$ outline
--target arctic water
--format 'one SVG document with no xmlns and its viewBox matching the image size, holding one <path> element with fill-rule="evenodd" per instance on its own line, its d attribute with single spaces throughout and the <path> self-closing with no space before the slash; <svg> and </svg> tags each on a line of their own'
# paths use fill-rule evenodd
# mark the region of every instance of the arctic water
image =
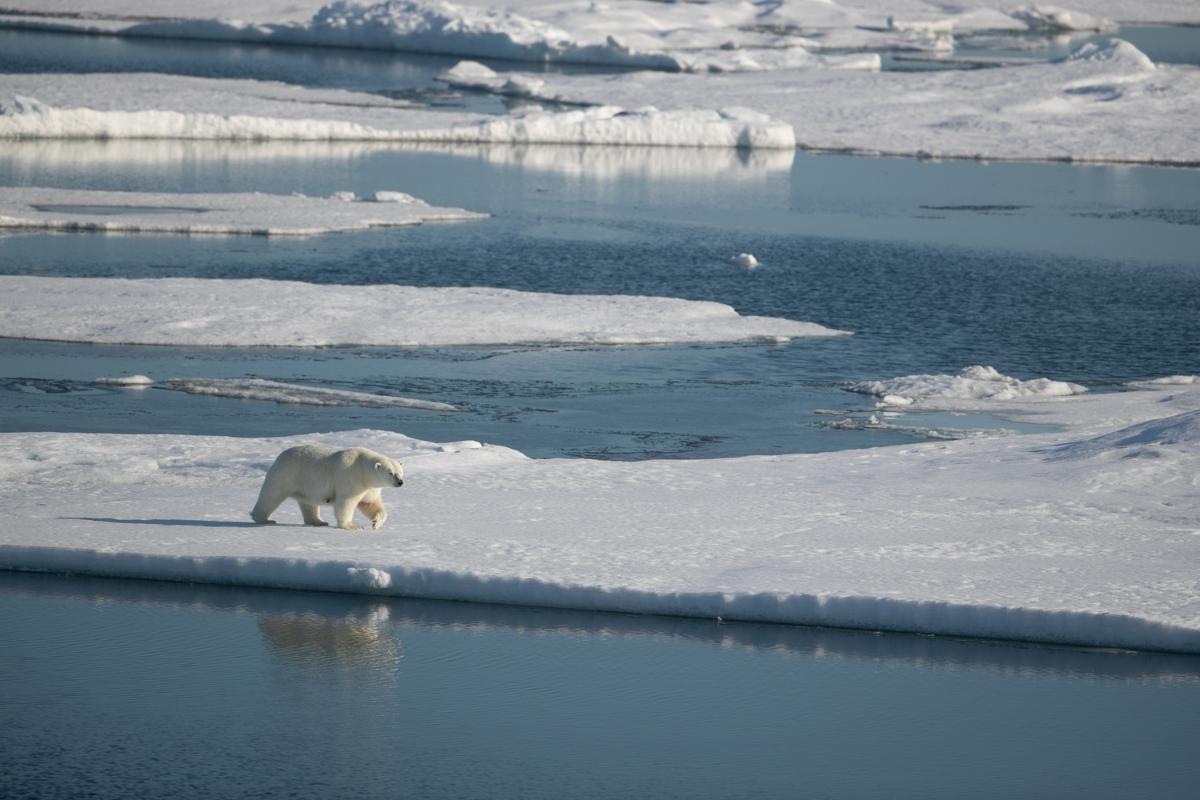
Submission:
<svg viewBox="0 0 1200 800">
<path fill-rule="evenodd" d="M 844 391 L 846 382 L 991 365 L 1008 375 L 1075 381 L 1095 391 L 1120 391 L 1127 381 L 1200 370 L 1200 171 L 1149 167 L 924 161 L 781 152 L 535 147 L 394 148 L 345 143 L 9 142 L 0 153 L 0 185 L 184 192 L 408 192 L 432 203 L 491 213 L 487 221 L 303 238 L 0 234 L 0 273 L 57 276 L 273 278 L 344 284 L 486 285 L 537 291 L 652 294 L 726 302 L 742 312 L 802 319 L 852 331 L 854 336 L 774 345 L 608 348 L 287 349 L 138 347 L 0 340 L 0 429 L 261 436 L 375 427 L 436 441 L 476 439 L 515 447 L 530 455 L 630 459 L 818 451 L 1037 427 L 1036 416 L 909 413 L 872 425 L 873 399 Z M 38 576 L 0 575 L 0 783 L 20 796 L 705 797 L 1188 797 L 1200 779 L 1188 749 L 1200 730 L 1200 667 L 1195 658 L 1046 648 L 759 626 Z M 430 80 L 442 62 L 392 56 L 20 33 L 21 48 L 0 47 L 2 69 L 141 69 L 331 83 L 439 103 L 500 111 L 500 100 L 451 94 Z M 463 412 L 290 405 L 95 385 L 95 378 L 141 373 L 159 379 L 252 377 L 450 402 Z M 737 252 L 753 252 L 762 265 L 747 271 L 730 261 Z"/>
<path fill-rule="evenodd" d="M 786 797 L 1058 798 L 1189 797 L 1200 779 L 1193 746 L 1200 732 L 1200 663 L 1193 656 L 1063 649 L 913 636 L 436 602 L 0 573 L 0 636 L 7 646 L 0 667 L 0 783 L 12 798 L 125 797 L 719 798 Z"/>
<path fill-rule="evenodd" d="M 7 341 L 0 345 L 0 418 L 4 429 L 278 434 L 357 427 L 387 428 L 432 440 L 479 439 L 515 447 L 533 456 L 572 455 L 618 458 L 796 452 L 868 446 L 989 428 L 1028 429 L 1019 417 L 905 415 L 885 428 L 829 428 L 830 420 L 868 421 L 872 399 L 842 391 L 847 382 L 919 373 L 954 373 L 978 363 L 1021 378 L 1048 377 L 1111 391 L 1126 381 L 1195 371 L 1200 329 L 1200 180 L 1191 169 L 926 161 L 822 155 L 666 149 L 476 147 L 420 150 L 347 145 L 148 142 L 31 142 L 10 144 L 0 156 L 0 182 L 5 184 L 158 191 L 370 192 L 398 188 L 434 203 L 488 212 L 486 221 L 296 239 L 273 238 L 19 234 L 0 237 L 0 270 L 12 274 L 135 277 L 273 278 L 344 284 L 484 285 L 536 291 L 664 295 L 725 302 L 743 313 L 799 318 L 854 332 L 849 338 L 729 347 L 447 349 L 434 351 L 335 349 L 314 351 L 112 347 Z M 248 376 L 449 402 L 467 410 L 455 415 L 403 410 L 321 409 L 96 387 L 94 378 L 143 373 L 157 379 Z M 737 252 L 754 252 L 762 266 L 745 271 L 729 261 Z M 363 319 L 366 326 L 403 322 Z"/>
</svg>

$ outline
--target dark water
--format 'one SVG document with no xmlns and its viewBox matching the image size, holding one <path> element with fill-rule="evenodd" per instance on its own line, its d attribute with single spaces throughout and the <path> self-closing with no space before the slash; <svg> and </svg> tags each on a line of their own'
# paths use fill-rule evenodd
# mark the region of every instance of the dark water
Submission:
<svg viewBox="0 0 1200 800">
<path fill-rule="evenodd" d="M 250 797 L 473 798 L 963 798 L 1190 798 L 1200 778 L 1193 745 L 1200 733 L 1200 661 L 1193 657 L 1072 650 L 888 635 L 457 604 L 0 573 L 0 781 L 6 798 Z"/>
</svg>

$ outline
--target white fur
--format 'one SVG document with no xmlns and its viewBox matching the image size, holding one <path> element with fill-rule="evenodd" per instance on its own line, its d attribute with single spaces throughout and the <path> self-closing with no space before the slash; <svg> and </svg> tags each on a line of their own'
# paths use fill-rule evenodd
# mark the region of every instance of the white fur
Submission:
<svg viewBox="0 0 1200 800">
<path fill-rule="evenodd" d="M 381 499 L 381 488 L 402 485 L 404 469 L 400 463 L 368 449 L 359 447 L 342 450 L 316 445 L 307 445 L 287 449 L 278 456 L 268 471 L 250 518 L 261 524 L 273 524 L 269 517 L 287 498 L 298 501 L 305 525 L 321 526 L 328 525 L 320 517 L 320 505 L 332 505 L 338 527 L 350 530 L 361 529 L 352 522 L 355 507 L 370 519 L 373 529 L 378 529 L 388 517 Z"/>
</svg>

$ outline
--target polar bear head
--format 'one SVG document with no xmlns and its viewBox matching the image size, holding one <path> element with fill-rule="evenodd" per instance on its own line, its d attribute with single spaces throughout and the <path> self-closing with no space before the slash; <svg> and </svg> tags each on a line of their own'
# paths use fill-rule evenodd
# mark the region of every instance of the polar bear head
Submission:
<svg viewBox="0 0 1200 800">
<path fill-rule="evenodd" d="M 399 487 L 403 485 L 403 465 L 399 462 L 373 451 L 359 447 L 356 460 L 361 470 L 366 473 L 366 479 L 369 485 L 382 488 L 387 487 Z"/>
</svg>

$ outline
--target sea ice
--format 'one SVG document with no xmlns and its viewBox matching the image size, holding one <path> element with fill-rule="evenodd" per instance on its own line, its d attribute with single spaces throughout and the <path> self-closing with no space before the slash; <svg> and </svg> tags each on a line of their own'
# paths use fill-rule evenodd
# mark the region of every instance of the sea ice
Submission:
<svg viewBox="0 0 1200 800">
<path fill-rule="evenodd" d="M 857 382 L 846 386 L 849 391 L 878 396 L 883 406 L 898 407 L 916 406 L 925 409 L 973 409 L 1001 403 L 1018 403 L 1079 395 L 1088 390 L 1078 384 L 1042 378 L 1022 380 L 1002 374 L 991 366 L 972 366 L 963 370 L 957 375 L 935 374 L 912 375 L 885 380 Z"/>
<path fill-rule="evenodd" d="M 93 380 L 96 384 L 117 386 L 128 388 L 144 388 L 154 385 L 155 381 L 149 377 L 141 374 L 123 376 L 113 377 L 103 377 Z"/>
<path fill-rule="evenodd" d="M 268 401 L 284 404 L 323 406 L 353 406 L 373 408 L 406 408 L 445 412 L 455 412 L 461 410 L 452 404 L 391 395 L 385 395 L 302 385 L 255 378 L 175 378 L 160 384 L 165 388 L 192 394 L 240 399 Z"/>
<path fill-rule="evenodd" d="M 1059 61 L 989 69 L 867 73 L 830 70 L 782 70 L 764 74 L 681 75 L 644 72 L 610 76 L 546 74 L 541 94 L 563 100 L 630 107 L 649 103 L 661 110 L 701 104 L 710 107 L 735 105 L 770 113 L 773 119 L 792 124 L 799 147 L 840 152 L 962 158 L 1171 163 L 1183 165 L 1200 164 L 1200 140 L 1195 137 L 1193 120 L 1200 118 L 1200 71 L 1196 67 L 1154 64 L 1132 44 L 1116 38 L 1084 44 L 1070 56 Z"/>
<path fill-rule="evenodd" d="M 366 93 L 308 89 L 267 82 L 158 75 L 38 75 L 0 74 L 0 139 L 162 139 L 361 141 L 463 143 L 530 143 L 765 148 L 793 149 L 796 144 L 792 126 L 733 102 L 714 110 L 709 107 L 660 110 L 639 102 L 633 110 L 606 104 L 558 112 L 531 109 L 503 116 L 431 111 Z"/>
<path fill-rule="evenodd" d="M 36 433 L 0 433 L 0 497 L 11 523 L 0 528 L 0 566 L 18 569 L 382 594 L 642 613 L 838 626 L 1200 653 L 1200 600 L 1195 468 L 1200 452 L 1200 388 L 1184 386 L 1167 393 L 1142 391 L 1076 396 L 1046 407 L 1047 419 L 1068 427 L 1056 432 L 816 454 L 623 463 L 568 459 L 531 460 L 512 450 L 473 441 L 436 445 L 387 432 L 365 430 L 272 439 L 191 436 Z M 363 444 L 405 462 L 408 481 L 385 497 L 392 516 L 382 532 L 356 534 L 300 526 L 296 509 L 284 508 L 278 526 L 252 527 L 247 516 L 267 467 L 284 447 L 311 442 L 340 447 Z"/>
<path fill-rule="evenodd" d="M 285 3 L 278 0 L 194 4 L 173 0 L 92 0 L 9 0 L 0 14 L 0 25 L 148 37 L 210 39 L 297 45 L 367 48 L 546 63 L 576 63 L 647 69 L 703 71 L 764 70 L 804 66 L 838 65 L 839 60 L 814 56 L 813 51 L 910 50 L 950 52 L 957 32 L 1108 30 L 1111 18 L 1123 22 L 1200 23 L 1200 10 L 1188 0 L 1072 0 L 1069 8 L 1040 4 L 1019 6 L 1000 0 L 962 0 L 953 4 L 927 0 L 778 0 L 769 3 L 720 0 L 703 3 L 648 3 L 641 0 L 607 0 L 603 3 L 540 0 L 383 0 L 379 2 Z"/>
<path fill-rule="evenodd" d="M 259 193 L 199 194 L 99 191 L 33 187 L 8 187 L 0 195 L 0 228 L 98 232 L 199 234 L 306 235 L 425 223 L 486 219 L 487 215 L 458 209 L 434 207 L 402 193 L 381 192 L 386 199 L 364 200 L 349 192 L 340 192 L 329 198 L 314 198 L 301 195 L 272 195 Z"/>
<path fill-rule="evenodd" d="M 61 341 L 202 346 L 439 346 L 528 343 L 629 345 L 697 342 L 784 341 L 797 337 L 842 335 L 846 333 L 809 322 L 738 314 L 732 307 L 719 303 L 644 296 L 547 294 L 490 288 L 429 288 L 393 285 L 345 286 L 268 280 L 55 278 L 0 275 L 0 292 L 8 301 L 0 307 L 0 336 Z"/>
</svg>

